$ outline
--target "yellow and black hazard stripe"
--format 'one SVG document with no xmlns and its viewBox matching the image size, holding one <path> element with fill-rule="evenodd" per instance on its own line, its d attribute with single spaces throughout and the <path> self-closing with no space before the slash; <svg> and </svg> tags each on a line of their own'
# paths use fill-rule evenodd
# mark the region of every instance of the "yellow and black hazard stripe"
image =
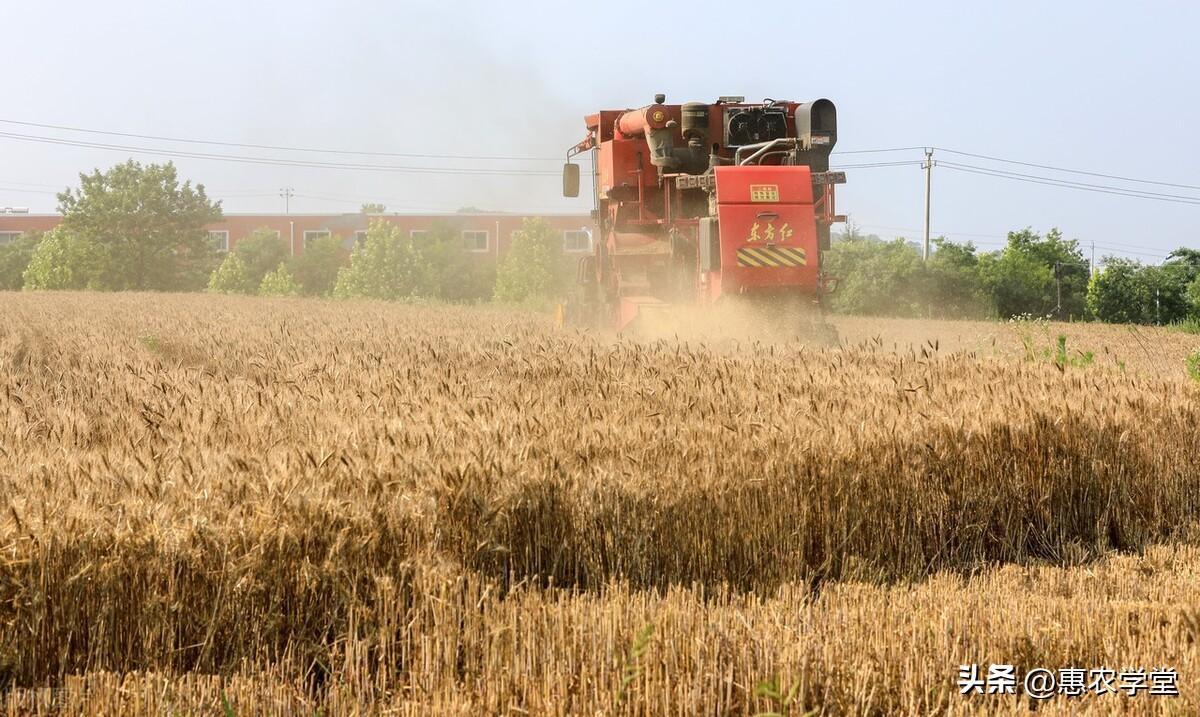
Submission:
<svg viewBox="0 0 1200 717">
<path fill-rule="evenodd" d="M 737 265 L 744 267 L 792 267 L 803 266 L 807 264 L 805 250 L 799 247 L 764 246 L 756 247 L 745 246 L 737 250 Z"/>
</svg>

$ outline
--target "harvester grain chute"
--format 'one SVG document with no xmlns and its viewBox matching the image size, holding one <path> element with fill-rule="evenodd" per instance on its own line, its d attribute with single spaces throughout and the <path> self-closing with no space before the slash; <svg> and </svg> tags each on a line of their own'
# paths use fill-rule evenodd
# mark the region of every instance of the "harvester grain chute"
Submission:
<svg viewBox="0 0 1200 717">
<path fill-rule="evenodd" d="M 821 253 L 829 246 L 831 224 L 845 220 L 834 211 L 834 185 L 845 182 L 845 173 L 829 171 L 829 156 L 836 142 L 836 110 L 832 102 L 823 99 L 808 103 L 768 100 L 747 104 L 742 97 L 724 97 L 712 104 L 693 102 L 670 106 L 660 94 L 651 105 L 631 110 L 604 110 L 586 117 L 587 136 L 568 151 L 563 180 L 564 196 L 579 196 L 579 165 L 570 162 L 577 155 L 591 151 L 595 225 L 593 252 L 579 261 L 578 294 L 559 311 L 566 322 L 634 329 L 658 322 L 668 326 L 678 324 L 679 308 L 694 307 L 690 317 L 757 325 L 773 335 L 803 333 L 822 341 L 837 340 L 824 318 L 823 302 L 836 283 L 822 273 Z"/>
</svg>

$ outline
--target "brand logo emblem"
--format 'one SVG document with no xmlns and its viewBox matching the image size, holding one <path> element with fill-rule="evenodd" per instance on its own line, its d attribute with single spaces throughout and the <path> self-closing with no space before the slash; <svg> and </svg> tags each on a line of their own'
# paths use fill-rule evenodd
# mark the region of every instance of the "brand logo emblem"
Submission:
<svg viewBox="0 0 1200 717">
<path fill-rule="evenodd" d="M 757 222 L 752 224 L 746 243 L 765 243 L 786 242 L 793 236 L 794 230 L 790 227 L 789 223 L 783 223 L 777 230 L 774 222 L 766 222 L 764 226 Z"/>
</svg>

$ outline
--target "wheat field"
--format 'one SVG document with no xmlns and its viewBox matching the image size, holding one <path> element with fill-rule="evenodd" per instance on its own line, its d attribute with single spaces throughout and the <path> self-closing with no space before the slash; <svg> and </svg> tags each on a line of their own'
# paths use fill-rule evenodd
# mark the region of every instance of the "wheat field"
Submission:
<svg viewBox="0 0 1200 717">
<path fill-rule="evenodd" d="M 0 298 L 0 497 L 0 704 L 8 714 L 523 715 L 983 714 L 995 712 L 1193 714 L 1200 710 L 1200 461 L 1200 397 L 1184 366 L 1200 340 L 1174 331 L 1101 326 L 840 319 L 841 347 L 814 347 L 795 341 L 638 340 L 555 328 L 549 317 L 500 309 L 181 295 L 15 294 Z M 1180 696 L 1059 697 L 1043 703 L 1012 695 L 960 695 L 954 680 L 964 663 L 1178 669 Z M 785 705 L 763 686 L 773 681 L 794 698 Z"/>
</svg>

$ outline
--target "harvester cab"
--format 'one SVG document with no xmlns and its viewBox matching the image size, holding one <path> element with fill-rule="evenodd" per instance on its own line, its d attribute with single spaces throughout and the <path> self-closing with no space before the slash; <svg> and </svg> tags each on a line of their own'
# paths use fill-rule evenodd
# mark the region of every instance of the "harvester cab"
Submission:
<svg viewBox="0 0 1200 717">
<path fill-rule="evenodd" d="M 595 225 L 593 251 L 579 262 L 579 295 L 565 308 L 564 318 L 581 323 L 609 323 L 621 331 L 653 317 L 669 317 L 668 308 L 694 306 L 689 319 L 722 317 L 744 325 L 749 318 L 770 332 L 815 331 L 829 337 L 822 315 L 823 300 L 832 284 L 821 270 L 821 252 L 829 247 L 831 225 L 845 219 L 835 213 L 834 186 L 845 181 L 844 173 L 829 171 L 829 157 L 837 138 L 835 106 L 828 99 L 807 103 L 770 100 L 747 104 L 742 97 L 722 97 L 716 102 L 669 105 L 661 94 L 651 104 L 635 109 L 601 111 L 586 117 L 587 136 L 568 151 L 563 177 L 564 196 L 579 196 L 581 166 L 570 160 L 590 151 Z"/>
</svg>

